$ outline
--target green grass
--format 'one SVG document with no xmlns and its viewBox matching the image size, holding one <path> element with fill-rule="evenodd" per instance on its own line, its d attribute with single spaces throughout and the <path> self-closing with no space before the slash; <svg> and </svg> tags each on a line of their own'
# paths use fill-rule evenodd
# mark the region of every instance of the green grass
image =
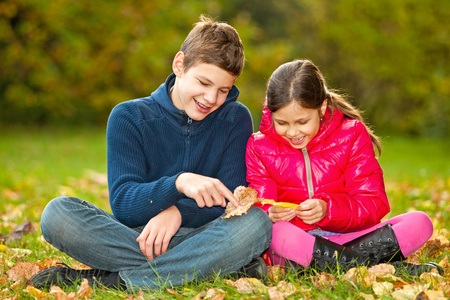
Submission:
<svg viewBox="0 0 450 300">
<path fill-rule="evenodd" d="M 6 278 L 7 271 L 18 262 L 39 262 L 48 258 L 59 259 L 67 263 L 76 262 L 46 243 L 42 238 L 39 228 L 40 214 L 47 203 L 55 197 L 62 195 L 71 195 L 87 200 L 109 211 L 106 184 L 98 183 L 89 170 L 102 174 L 106 174 L 106 149 L 105 128 L 47 128 L 0 128 L 0 233 L 8 233 L 14 225 L 28 219 L 35 223 L 37 232 L 25 236 L 20 240 L 7 244 L 7 248 L 31 249 L 32 253 L 25 256 L 9 256 L 0 254 L 0 269 L 2 277 Z M 388 217 L 414 209 L 423 210 L 432 218 L 436 229 L 450 228 L 449 202 L 450 178 L 449 160 L 446 152 L 450 145 L 448 141 L 400 137 L 385 137 L 383 152 L 379 162 L 384 170 L 387 192 L 393 209 Z M 184 285 L 180 287 L 174 287 L 173 293 L 166 290 L 150 291 L 146 294 L 145 299 L 186 298 L 191 299 L 201 292 L 213 288 L 219 288 L 225 291 L 228 299 L 236 299 L 253 296 L 268 299 L 267 292 L 247 295 L 240 294 L 220 277 Z M 314 285 L 309 277 L 288 276 L 287 281 L 311 291 L 303 297 L 315 299 L 353 299 L 359 297 L 359 292 L 370 293 L 372 289 L 337 278 L 337 285 L 321 287 Z M 17 289 L 12 282 L 0 282 L 0 299 L 19 295 L 21 299 L 34 299 L 30 295 L 24 292 L 25 284 Z M 114 299 L 127 297 L 127 293 L 101 289 L 97 289 L 91 299 Z M 433 257 L 433 261 L 441 260 L 446 253 L 438 257 Z M 297 294 L 292 298 L 297 299 L 302 295 Z M 277 283 L 266 282 L 268 286 Z M 76 291 L 77 287 L 66 291 Z M 382 299 L 393 299 L 387 296 Z M 421 260 L 429 260 L 426 256 Z"/>
</svg>

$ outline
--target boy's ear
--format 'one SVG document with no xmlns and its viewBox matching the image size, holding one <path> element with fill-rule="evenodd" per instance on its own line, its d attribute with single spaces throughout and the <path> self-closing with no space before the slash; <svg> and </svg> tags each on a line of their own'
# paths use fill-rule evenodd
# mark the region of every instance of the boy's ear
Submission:
<svg viewBox="0 0 450 300">
<path fill-rule="evenodd" d="M 184 60 L 185 56 L 183 52 L 182 53 L 181 51 L 177 53 L 173 61 L 172 68 L 174 73 L 178 78 L 182 74 L 184 66 Z"/>
</svg>

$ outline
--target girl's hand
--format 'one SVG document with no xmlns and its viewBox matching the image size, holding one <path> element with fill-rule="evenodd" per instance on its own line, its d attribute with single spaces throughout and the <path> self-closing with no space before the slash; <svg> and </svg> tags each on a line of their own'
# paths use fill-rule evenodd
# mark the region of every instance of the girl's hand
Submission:
<svg viewBox="0 0 450 300">
<path fill-rule="evenodd" d="M 271 206 L 268 211 L 269 213 L 269 217 L 273 223 L 275 223 L 279 221 L 289 221 L 295 217 L 296 216 L 296 212 L 292 209 L 284 207 L 281 207 Z"/>
<path fill-rule="evenodd" d="M 319 199 L 308 199 L 299 205 L 296 210 L 296 216 L 302 220 L 305 224 L 309 224 L 311 225 L 320 221 L 326 216 L 327 212 L 327 202 L 323 200 Z"/>
</svg>

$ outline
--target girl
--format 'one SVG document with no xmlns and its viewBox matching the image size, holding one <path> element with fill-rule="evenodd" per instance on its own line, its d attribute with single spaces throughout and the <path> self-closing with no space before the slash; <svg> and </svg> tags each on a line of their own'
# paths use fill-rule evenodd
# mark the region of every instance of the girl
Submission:
<svg viewBox="0 0 450 300">
<path fill-rule="evenodd" d="M 299 204 L 295 209 L 270 205 L 262 205 L 273 223 L 272 243 L 268 251 L 274 264 L 287 264 L 291 267 L 313 267 L 320 270 L 335 269 L 338 263 L 345 268 L 360 265 L 371 266 L 380 263 L 397 261 L 394 265 L 407 267 L 409 272 L 416 274 L 433 269 L 443 270 L 438 264 L 413 265 L 400 262 L 423 246 L 433 233 L 433 226 L 429 217 L 423 212 L 412 212 L 401 215 L 382 223 L 379 222 L 390 210 L 385 191 L 382 171 L 375 155 L 374 147 L 381 153 L 380 140 L 364 122 L 360 112 L 341 96 L 328 90 L 321 72 L 310 60 L 296 60 L 282 65 L 272 74 L 267 87 L 267 97 L 259 132 L 253 134 L 249 140 L 246 153 L 247 179 L 251 187 L 258 191 L 258 197 Z"/>
</svg>

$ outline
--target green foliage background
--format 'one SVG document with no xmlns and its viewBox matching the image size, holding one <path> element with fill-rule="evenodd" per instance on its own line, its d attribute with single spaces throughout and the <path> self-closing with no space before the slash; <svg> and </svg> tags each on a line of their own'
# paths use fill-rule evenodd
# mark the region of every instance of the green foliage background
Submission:
<svg viewBox="0 0 450 300">
<path fill-rule="evenodd" d="M 177 1 L 171 0 L 131 1 L 105 0 L 2 0 L 0 4 L 0 124 L 105 124 L 111 108 L 119 102 L 148 95 L 171 73 L 171 61 L 189 31 L 202 13 L 232 24 L 239 32 L 246 48 L 247 65 L 237 83 L 241 91 L 240 101 L 247 105 L 254 115 L 255 125 L 259 123 L 266 81 L 274 69 L 280 64 L 295 58 L 310 58 L 317 64 L 325 75 L 331 88 L 338 88 L 351 96 L 352 101 L 365 111 L 367 117 L 376 130 L 442 137 L 449 137 L 450 95 L 450 0 L 425 1 L 421 0 L 289 0 L 281 1 L 195 0 Z"/>
</svg>

